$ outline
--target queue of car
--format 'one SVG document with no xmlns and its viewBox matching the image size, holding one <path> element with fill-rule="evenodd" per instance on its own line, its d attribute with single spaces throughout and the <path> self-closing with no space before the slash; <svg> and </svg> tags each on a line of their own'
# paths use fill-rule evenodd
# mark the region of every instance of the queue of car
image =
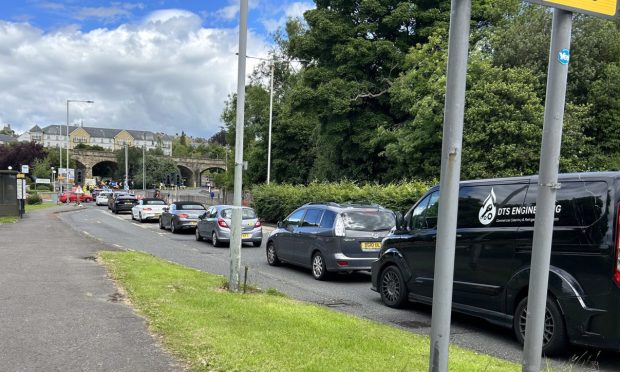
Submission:
<svg viewBox="0 0 620 372">
<path fill-rule="evenodd" d="M 337 273 L 371 271 L 371 286 L 386 306 L 398 308 L 409 302 L 432 304 L 435 252 L 439 198 L 439 188 L 435 185 L 402 216 L 375 204 L 337 203 L 308 203 L 291 212 L 267 237 L 265 243 L 266 262 L 273 267 L 284 263 L 308 268 L 315 279 L 324 281 Z M 560 175 L 561 186 L 557 195 L 543 345 L 543 354 L 550 355 L 561 353 L 568 343 L 620 351 L 620 322 L 616 316 L 620 308 L 620 245 L 620 172 Z M 482 318 L 492 323 L 512 329 L 518 341 L 523 342 L 524 337 L 536 202 L 539 186 L 537 176 L 467 181 L 460 183 L 454 277 L 453 310 Z M 145 208 L 151 208 L 150 218 L 157 216 L 159 227 L 175 233 L 182 229 L 193 230 L 197 241 L 208 240 L 216 247 L 230 242 L 232 205 L 205 206 L 194 202 L 174 202 L 154 212 L 147 198 L 132 207 L 132 218 L 146 221 Z M 244 207 L 242 211 L 242 241 L 260 246 L 263 239 L 261 222 L 253 209 Z"/>
</svg>

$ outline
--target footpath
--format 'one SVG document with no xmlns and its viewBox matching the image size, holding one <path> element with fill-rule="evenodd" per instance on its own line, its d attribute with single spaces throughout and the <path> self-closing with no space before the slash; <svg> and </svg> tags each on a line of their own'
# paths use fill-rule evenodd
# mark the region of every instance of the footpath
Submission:
<svg viewBox="0 0 620 372">
<path fill-rule="evenodd" d="M 184 366 L 166 353 L 149 333 L 143 319 L 135 314 L 131 308 L 123 302 L 113 283 L 107 276 L 104 268 L 94 261 L 97 250 L 111 248 L 77 234 L 58 219 L 54 212 L 65 211 L 71 207 L 55 207 L 28 213 L 19 223 L 0 225 L 0 371 L 182 371 Z"/>
</svg>

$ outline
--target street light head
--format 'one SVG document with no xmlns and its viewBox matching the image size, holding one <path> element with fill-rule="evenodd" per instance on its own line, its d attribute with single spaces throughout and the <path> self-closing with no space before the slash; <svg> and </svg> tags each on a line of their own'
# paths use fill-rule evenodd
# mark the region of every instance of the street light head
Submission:
<svg viewBox="0 0 620 372">
<path fill-rule="evenodd" d="M 95 102 L 91 100 L 88 100 L 84 102 L 89 103 L 91 104 Z"/>
</svg>

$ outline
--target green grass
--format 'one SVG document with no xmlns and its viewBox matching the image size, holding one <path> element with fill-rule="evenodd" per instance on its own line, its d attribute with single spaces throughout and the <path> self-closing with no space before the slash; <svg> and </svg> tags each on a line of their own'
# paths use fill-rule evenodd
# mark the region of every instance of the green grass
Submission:
<svg viewBox="0 0 620 372">
<path fill-rule="evenodd" d="M 7 224 L 16 223 L 19 217 L 7 216 L 3 216 L 1 217 L 0 218 L 0 224 Z"/>
<path fill-rule="evenodd" d="M 293 370 L 316 371 L 428 371 L 429 339 L 403 330 L 287 298 L 272 290 L 267 293 L 235 294 L 222 289 L 224 278 L 173 264 L 143 253 L 133 252 L 100 252 L 100 257 L 111 274 L 126 291 L 133 306 L 146 317 L 152 331 L 162 336 L 164 345 L 194 370 L 289 371 Z M 457 347 L 450 347 L 450 371 L 519 371 L 519 365 Z"/>
<path fill-rule="evenodd" d="M 25 207 L 26 213 L 36 210 L 48 208 L 53 207 L 57 205 L 56 203 L 49 202 L 45 202 L 41 204 L 29 205 L 27 203 Z"/>
</svg>

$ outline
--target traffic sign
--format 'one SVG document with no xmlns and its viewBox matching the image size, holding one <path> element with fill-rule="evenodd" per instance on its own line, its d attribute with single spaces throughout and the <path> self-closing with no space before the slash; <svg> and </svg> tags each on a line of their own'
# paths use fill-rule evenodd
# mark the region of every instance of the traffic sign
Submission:
<svg viewBox="0 0 620 372">
<path fill-rule="evenodd" d="M 18 173 L 16 176 L 17 179 L 24 179 L 25 177 L 26 176 L 22 173 Z"/>
<path fill-rule="evenodd" d="M 25 173 L 25 174 L 29 173 L 29 165 L 21 165 L 21 173 Z"/>
<path fill-rule="evenodd" d="M 618 0 L 525 0 L 529 2 L 552 7 L 563 9 L 568 11 L 582 13 L 605 18 L 616 18 L 618 14 Z"/>
</svg>

